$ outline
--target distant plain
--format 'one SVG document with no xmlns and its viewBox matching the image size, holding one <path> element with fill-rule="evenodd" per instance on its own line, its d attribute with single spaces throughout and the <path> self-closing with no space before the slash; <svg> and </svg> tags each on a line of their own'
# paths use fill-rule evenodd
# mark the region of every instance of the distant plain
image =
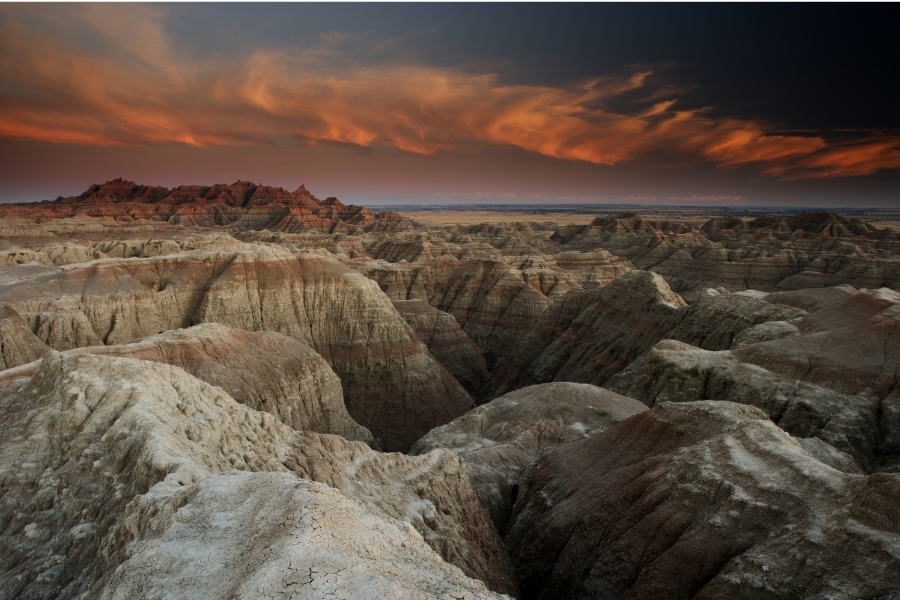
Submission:
<svg viewBox="0 0 900 600">
<path fill-rule="evenodd" d="M 676 221 L 699 227 L 712 217 L 734 214 L 746 219 L 751 219 L 763 214 L 788 216 L 805 212 L 824 210 L 820 208 L 804 207 L 725 206 L 686 206 L 606 204 L 534 205 L 526 204 L 486 205 L 366 205 L 374 210 L 389 210 L 398 212 L 417 222 L 429 225 L 475 225 L 483 223 L 523 222 L 536 223 L 552 223 L 556 225 L 587 224 L 596 217 L 628 212 L 636 212 L 648 219 Z M 877 208 L 837 208 L 830 210 L 848 218 L 855 218 L 882 228 L 900 229 L 900 210 Z"/>
</svg>

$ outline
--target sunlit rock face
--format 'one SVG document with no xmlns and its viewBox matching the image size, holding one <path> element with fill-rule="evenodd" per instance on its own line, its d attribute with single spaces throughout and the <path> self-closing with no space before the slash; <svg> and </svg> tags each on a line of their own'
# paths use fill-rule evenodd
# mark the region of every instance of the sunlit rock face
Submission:
<svg viewBox="0 0 900 600">
<path fill-rule="evenodd" d="M 79 196 L 60 198 L 53 202 L 27 205 L 3 205 L 0 209 L 0 216 L 24 219 L 63 219 L 73 217 L 105 218 L 125 225 L 137 221 L 162 222 L 180 226 L 228 227 L 238 230 L 263 230 L 292 232 L 310 230 L 346 234 L 359 231 L 382 231 L 407 228 L 411 223 L 399 214 L 386 212 L 376 214 L 362 207 L 346 206 L 334 197 L 320 201 L 302 186 L 293 191 L 241 181 L 228 185 L 201 186 L 191 185 L 180 186 L 170 190 L 164 187 L 139 185 L 119 178 L 101 185 L 94 185 Z"/>
</svg>

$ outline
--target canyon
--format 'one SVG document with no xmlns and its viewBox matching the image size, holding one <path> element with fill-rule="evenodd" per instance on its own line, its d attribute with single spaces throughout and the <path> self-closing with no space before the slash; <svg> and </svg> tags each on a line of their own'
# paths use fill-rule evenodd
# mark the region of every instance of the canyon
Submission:
<svg viewBox="0 0 900 600">
<path fill-rule="evenodd" d="M 392 210 L 374 210 L 250 182 L 165 188 L 116 179 L 72 197 L 0 208 L 0 599 L 27 598 L 610 598 L 900 598 L 900 231 L 833 212 L 714 216 L 701 223 L 618 212 L 555 223 L 520 214 L 501 222 L 419 222 Z"/>
</svg>

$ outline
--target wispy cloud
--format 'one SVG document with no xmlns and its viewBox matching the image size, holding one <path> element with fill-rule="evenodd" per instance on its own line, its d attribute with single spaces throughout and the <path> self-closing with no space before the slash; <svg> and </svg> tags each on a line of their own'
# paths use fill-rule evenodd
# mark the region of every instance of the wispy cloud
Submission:
<svg viewBox="0 0 900 600">
<path fill-rule="evenodd" d="M 410 63 L 361 66 L 343 47 L 353 36 L 330 32 L 318 47 L 250 51 L 237 60 L 192 57 L 166 34 L 163 11 L 156 7 L 125 5 L 90 5 L 66 8 L 66 16 L 43 6 L 3 6 L 0 30 L 0 137 L 86 145 L 142 145 L 174 141 L 201 147 L 272 144 L 295 138 L 309 144 L 336 142 L 364 146 L 388 146 L 419 154 L 439 155 L 480 144 L 514 146 L 555 158 L 609 165 L 638 161 L 661 161 L 661 165 L 712 162 L 725 169 L 748 165 L 769 176 L 791 179 L 863 175 L 900 167 L 900 138 L 895 133 L 859 132 L 852 141 L 833 142 L 821 136 L 780 134 L 756 121 L 710 117 L 707 110 L 678 110 L 677 88 L 650 86 L 647 71 L 624 77 L 605 77 L 568 86 L 504 85 L 496 75 Z M 623 113 L 605 108 L 612 100 L 633 92 L 656 103 L 635 113 Z M 92 45 L 84 44 L 66 31 L 91 32 Z"/>
</svg>

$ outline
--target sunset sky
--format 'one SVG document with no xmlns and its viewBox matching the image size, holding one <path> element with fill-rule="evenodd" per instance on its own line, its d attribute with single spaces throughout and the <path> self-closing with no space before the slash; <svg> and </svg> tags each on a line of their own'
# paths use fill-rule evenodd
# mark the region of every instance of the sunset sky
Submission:
<svg viewBox="0 0 900 600">
<path fill-rule="evenodd" d="M 898 5 L 670 4 L 506 4 L 0 4 L 0 201 L 31 201 L 81 193 L 91 184 L 119 177 L 156 185 L 231 183 L 239 179 L 294 189 L 303 182 L 318 197 L 335 196 L 354 204 L 614 202 L 618 203 L 900 207 L 900 54 L 897 50 Z"/>
</svg>

